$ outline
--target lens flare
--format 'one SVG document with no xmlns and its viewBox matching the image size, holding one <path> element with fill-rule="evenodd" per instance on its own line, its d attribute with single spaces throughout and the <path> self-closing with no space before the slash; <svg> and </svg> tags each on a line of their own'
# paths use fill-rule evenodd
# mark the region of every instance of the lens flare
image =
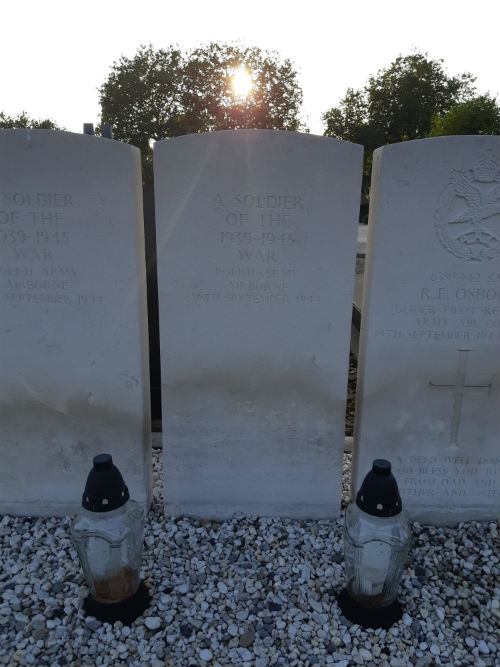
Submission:
<svg viewBox="0 0 500 667">
<path fill-rule="evenodd" d="M 233 92 L 235 96 L 243 99 L 247 97 L 251 91 L 253 87 L 253 80 L 250 73 L 244 68 L 240 67 L 233 72 L 232 79 L 232 84 Z"/>
</svg>

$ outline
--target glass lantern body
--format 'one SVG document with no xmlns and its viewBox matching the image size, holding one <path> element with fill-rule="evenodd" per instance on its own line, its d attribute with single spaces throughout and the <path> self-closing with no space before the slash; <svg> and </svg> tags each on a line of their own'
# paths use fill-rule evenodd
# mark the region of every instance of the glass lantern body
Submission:
<svg viewBox="0 0 500 667">
<path fill-rule="evenodd" d="M 117 509 L 107 512 L 93 512 L 82 508 L 76 516 L 71 529 L 72 535 L 88 587 L 93 598 L 99 603 L 114 603 L 123 601 L 136 593 L 140 583 L 139 573 L 143 548 L 143 542 L 145 511 L 136 501 L 130 500 Z"/>
<path fill-rule="evenodd" d="M 382 607 L 390 605 L 395 599 L 408 552 L 410 541 L 409 524 L 403 511 L 392 517 L 379 517 L 368 514 L 353 503 L 346 510 L 344 520 L 344 551 L 348 593 L 357 604 L 364 607 Z"/>
</svg>

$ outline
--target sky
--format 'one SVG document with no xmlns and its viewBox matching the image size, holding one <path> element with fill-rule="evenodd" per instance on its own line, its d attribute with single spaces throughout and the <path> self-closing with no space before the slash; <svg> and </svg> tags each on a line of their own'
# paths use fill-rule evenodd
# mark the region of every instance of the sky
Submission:
<svg viewBox="0 0 500 667">
<path fill-rule="evenodd" d="M 133 57 L 141 44 L 152 44 L 155 49 L 175 45 L 188 49 L 211 42 L 232 43 L 274 51 L 294 64 L 303 93 L 302 119 L 313 134 L 322 134 L 324 129 L 320 114 L 339 104 L 348 87 L 363 88 L 370 76 L 389 66 L 398 55 L 407 55 L 414 51 L 426 52 L 431 59 L 442 59 L 448 76 L 468 71 L 475 75 L 478 94 L 488 93 L 500 99 L 500 0 L 350 0 L 246 0 L 242 2 L 222 0 L 133 0 L 84 0 L 25 0 L 1 5 L 2 35 L 0 39 L 0 111 L 12 116 L 24 111 L 36 119 L 50 118 L 69 131 L 82 132 L 84 122 L 98 123 L 100 119 L 99 88 L 106 79 L 112 66 L 122 55 Z"/>
</svg>

